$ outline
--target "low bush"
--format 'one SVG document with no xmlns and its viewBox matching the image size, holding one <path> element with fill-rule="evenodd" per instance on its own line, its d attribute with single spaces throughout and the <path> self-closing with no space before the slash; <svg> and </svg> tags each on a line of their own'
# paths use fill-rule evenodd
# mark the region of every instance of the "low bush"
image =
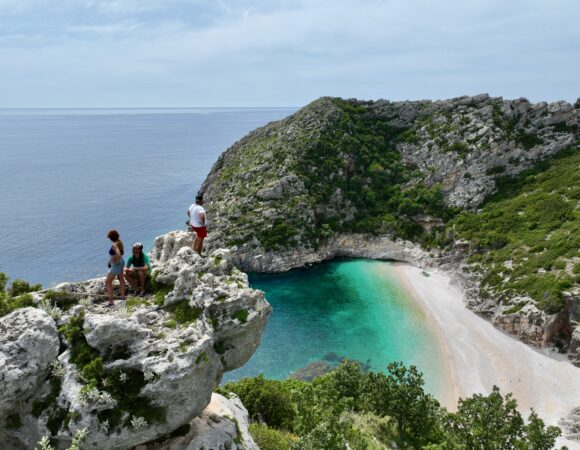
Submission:
<svg viewBox="0 0 580 450">
<path fill-rule="evenodd" d="M 290 450 L 292 446 L 298 439 L 295 435 L 287 432 L 281 431 L 275 428 L 271 428 L 266 425 L 256 423 L 252 423 L 249 427 L 250 434 L 258 446 L 262 450 Z"/>
</svg>

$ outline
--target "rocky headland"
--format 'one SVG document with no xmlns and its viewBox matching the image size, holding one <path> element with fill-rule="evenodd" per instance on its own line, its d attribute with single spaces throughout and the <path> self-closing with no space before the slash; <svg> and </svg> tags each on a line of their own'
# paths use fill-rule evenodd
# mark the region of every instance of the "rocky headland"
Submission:
<svg viewBox="0 0 580 450">
<path fill-rule="evenodd" d="M 249 288 L 246 275 L 233 266 L 229 250 L 216 250 L 203 260 L 187 246 L 192 240 L 174 241 L 170 235 L 156 241 L 161 254 L 153 263 L 155 296 L 129 298 L 111 310 L 103 306 L 104 282 L 102 278 L 79 283 L 64 283 L 51 290 L 32 293 L 36 307 L 20 308 L 0 319 L 0 393 L 0 441 L 5 449 L 32 449 L 46 436 L 56 448 L 67 448 L 79 432 L 84 437 L 82 448 L 109 449 L 125 449 L 148 443 L 144 448 L 166 449 L 235 448 L 257 449 L 247 431 L 247 414 L 238 400 L 212 395 L 224 372 L 238 368 L 246 362 L 257 348 L 271 309 L 261 292 Z"/>
<path fill-rule="evenodd" d="M 525 342 L 542 347 L 556 344 L 579 365 L 579 275 L 578 232 L 580 102 L 530 103 L 527 99 L 506 100 L 483 95 L 440 101 L 370 102 L 322 97 L 286 119 L 253 131 L 221 155 L 203 185 L 212 230 L 209 245 L 232 247 L 234 264 L 244 271 L 279 272 L 338 257 L 358 257 L 404 261 L 420 267 L 437 267 L 448 271 L 465 292 L 467 306 Z M 556 176 L 559 166 L 548 172 L 552 160 L 574 170 L 570 179 L 557 186 L 531 185 L 531 191 L 552 195 L 532 202 L 544 202 L 534 214 L 562 207 L 563 214 L 544 230 L 536 217 L 528 217 L 527 205 L 519 205 L 517 211 L 491 211 L 490 216 L 504 215 L 514 222 L 501 224 L 507 231 L 490 230 L 488 237 L 461 229 L 465 220 L 480 216 L 479 229 L 485 229 L 485 207 L 498 192 L 506 197 L 529 196 L 523 187 L 518 192 L 509 192 L 509 185 L 528 186 L 534 176 Z M 518 233 L 518 229 L 535 230 L 535 248 L 529 252 L 529 241 L 508 246 L 508 231 Z M 554 234 L 573 243 L 561 254 L 540 246 Z M 525 262 L 541 255 L 544 260 L 529 268 Z M 495 257 L 487 260 L 488 251 Z"/>
</svg>

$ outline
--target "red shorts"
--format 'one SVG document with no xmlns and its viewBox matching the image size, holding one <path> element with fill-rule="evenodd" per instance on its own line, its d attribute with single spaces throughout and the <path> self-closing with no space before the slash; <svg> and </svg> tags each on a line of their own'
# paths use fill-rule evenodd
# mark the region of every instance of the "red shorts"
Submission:
<svg viewBox="0 0 580 450">
<path fill-rule="evenodd" d="M 207 237 L 207 229 L 204 225 L 204 227 L 192 227 L 194 232 L 195 232 L 197 237 L 199 238 L 203 238 Z"/>
</svg>

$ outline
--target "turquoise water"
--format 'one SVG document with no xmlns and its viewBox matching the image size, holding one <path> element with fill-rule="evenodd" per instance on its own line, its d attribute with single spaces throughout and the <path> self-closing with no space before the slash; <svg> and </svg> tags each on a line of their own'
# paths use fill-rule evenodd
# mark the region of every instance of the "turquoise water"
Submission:
<svg viewBox="0 0 580 450">
<path fill-rule="evenodd" d="M 226 381 L 263 373 L 267 378 L 284 379 L 297 370 L 317 361 L 336 362 L 336 358 L 354 359 L 369 365 L 372 370 L 385 371 L 389 361 L 402 361 L 408 365 L 414 364 L 425 374 L 427 390 L 436 395 L 442 394 L 443 386 L 442 360 L 436 337 L 424 312 L 414 303 L 398 280 L 392 263 L 380 261 L 362 260 L 339 260 L 317 265 L 307 270 L 296 270 L 281 274 L 250 274 L 251 287 L 263 290 L 274 308 L 260 346 L 249 362 L 241 368 L 224 376 Z"/>
</svg>

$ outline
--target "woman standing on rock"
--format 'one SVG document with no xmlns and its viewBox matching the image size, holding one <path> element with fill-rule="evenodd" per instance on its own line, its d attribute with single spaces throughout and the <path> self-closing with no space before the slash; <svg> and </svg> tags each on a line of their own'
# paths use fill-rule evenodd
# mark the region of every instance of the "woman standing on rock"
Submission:
<svg viewBox="0 0 580 450">
<path fill-rule="evenodd" d="M 108 304 L 105 306 L 114 306 L 113 297 L 113 282 L 116 276 L 120 283 L 120 293 L 121 299 L 125 299 L 125 282 L 123 274 L 123 270 L 125 263 L 123 257 L 124 251 L 124 247 L 117 230 L 110 230 L 107 234 L 107 236 L 113 243 L 109 251 L 110 258 L 108 263 L 109 271 L 106 278 L 105 285 L 108 297 Z"/>
</svg>

